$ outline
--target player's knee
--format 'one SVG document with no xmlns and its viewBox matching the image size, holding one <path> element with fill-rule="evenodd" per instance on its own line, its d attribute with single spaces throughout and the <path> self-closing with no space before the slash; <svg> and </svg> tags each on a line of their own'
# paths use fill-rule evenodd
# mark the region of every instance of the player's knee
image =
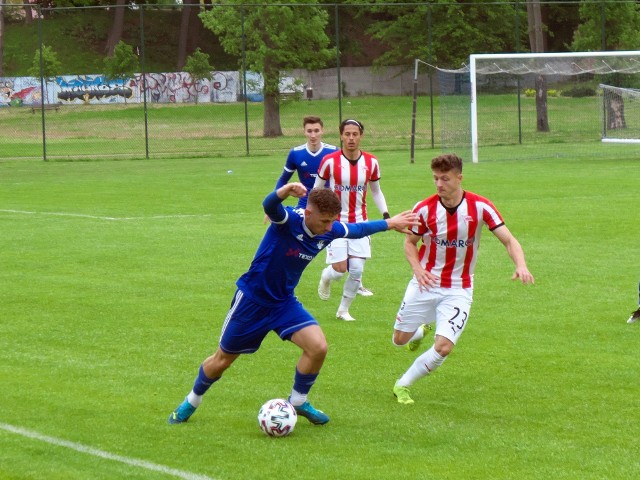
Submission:
<svg viewBox="0 0 640 480">
<path fill-rule="evenodd" d="M 364 267 L 365 263 L 365 260 L 361 258 L 349 258 L 349 276 L 354 280 L 360 280 L 363 274 Z"/>
<path fill-rule="evenodd" d="M 395 331 L 392 337 L 392 344 L 397 347 L 401 347 L 405 346 L 408 341 L 409 340 L 404 333 L 404 332 Z"/>
<path fill-rule="evenodd" d="M 307 354 L 315 360 L 323 360 L 326 358 L 328 351 L 328 345 L 325 338 L 317 341 L 310 345 L 307 349 Z"/>
<path fill-rule="evenodd" d="M 453 350 L 454 344 L 450 341 L 447 339 L 443 339 L 447 341 L 438 341 L 434 344 L 434 348 L 435 350 L 440 356 L 445 357 Z"/>
<path fill-rule="evenodd" d="M 341 276 L 346 273 L 347 269 L 347 262 L 341 262 L 333 264 L 331 266 L 335 272 Z"/>
</svg>

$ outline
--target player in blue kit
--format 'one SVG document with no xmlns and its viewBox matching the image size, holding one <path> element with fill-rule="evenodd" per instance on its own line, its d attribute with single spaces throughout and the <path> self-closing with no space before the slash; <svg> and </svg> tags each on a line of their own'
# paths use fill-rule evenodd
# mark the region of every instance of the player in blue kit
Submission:
<svg viewBox="0 0 640 480">
<path fill-rule="evenodd" d="M 307 194 L 307 188 L 302 183 L 289 183 L 269 194 L 263 202 L 263 207 L 271 222 L 248 270 L 236 283 L 238 287 L 224 321 L 217 351 L 202 362 L 192 390 L 185 399 L 169 416 L 169 424 L 185 423 L 201 403 L 203 396 L 241 354 L 255 353 L 269 332 L 274 331 L 283 340 L 289 340 L 303 350 L 296 367 L 293 388 L 288 399 L 298 413 L 314 424 L 326 424 L 330 419 L 325 413 L 314 408 L 307 400 L 307 395 L 317 378 L 326 356 L 328 347 L 324 334 L 314 317 L 307 311 L 293 294 L 304 270 L 318 253 L 336 238 L 359 238 L 391 229 L 406 233 L 408 227 L 414 224 L 416 215 L 406 211 L 389 219 L 347 224 L 335 220 L 341 209 L 340 200 L 332 190 L 324 188 L 313 189 L 309 194 L 306 209 L 285 207 L 281 203 L 290 196 L 301 198 Z"/>
<path fill-rule="evenodd" d="M 289 182 L 295 172 L 297 171 L 299 181 L 310 191 L 314 186 L 320 164 L 324 156 L 339 150 L 336 146 L 325 143 L 322 140 L 324 133 L 324 127 L 322 119 L 317 116 L 305 116 L 303 119 L 303 128 L 306 139 L 306 143 L 295 147 L 290 150 L 282 172 L 276 183 L 276 190 Z M 372 296 L 373 292 L 360 283 L 356 293 L 364 297 Z M 302 208 L 306 207 L 307 199 L 306 195 L 298 199 L 297 207 Z M 264 223 L 269 223 L 269 218 L 265 214 Z"/>
<path fill-rule="evenodd" d="M 304 116 L 303 123 L 304 134 L 307 140 L 306 143 L 293 148 L 290 150 L 281 175 L 277 181 L 275 190 L 287 184 L 292 177 L 294 172 L 297 171 L 299 180 L 309 191 L 313 188 L 320 163 L 323 157 L 340 149 L 338 147 L 322 142 L 323 132 L 323 123 L 320 117 L 314 116 Z M 307 196 L 305 195 L 298 199 L 298 207 L 302 208 L 306 207 L 307 200 Z"/>
</svg>

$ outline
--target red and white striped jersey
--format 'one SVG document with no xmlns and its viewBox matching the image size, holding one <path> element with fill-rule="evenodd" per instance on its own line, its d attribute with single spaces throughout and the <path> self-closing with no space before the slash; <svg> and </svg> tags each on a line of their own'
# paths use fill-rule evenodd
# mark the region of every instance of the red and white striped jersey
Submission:
<svg viewBox="0 0 640 480">
<path fill-rule="evenodd" d="M 380 169 L 378 160 L 370 153 L 362 151 L 360 157 L 356 162 L 352 162 L 342 155 L 341 150 L 323 157 L 318 170 L 318 176 L 324 180 L 329 180 L 329 187 L 337 193 L 342 203 L 342 208 L 339 220 L 348 223 L 367 221 L 367 213 L 366 200 L 369 181 L 380 181 Z"/>
<path fill-rule="evenodd" d="M 440 288 L 472 288 L 474 271 L 477 257 L 482 227 L 485 223 L 491 231 L 505 223 L 493 204 L 487 199 L 471 192 L 465 192 L 462 201 L 453 213 L 449 213 L 440 200 L 437 194 L 418 202 L 412 210 L 419 216 L 419 224 L 411 229 L 414 234 L 422 236 L 422 243 L 419 247 L 419 256 L 422 266 L 428 271 L 440 277 Z"/>
</svg>

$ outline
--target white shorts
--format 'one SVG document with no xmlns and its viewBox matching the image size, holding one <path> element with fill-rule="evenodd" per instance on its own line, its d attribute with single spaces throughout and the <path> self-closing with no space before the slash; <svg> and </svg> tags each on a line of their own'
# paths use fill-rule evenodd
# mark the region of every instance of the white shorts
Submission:
<svg viewBox="0 0 640 480">
<path fill-rule="evenodd" d="M 414 277 L 408 284 L 403 301 L 397 314 L 394 329 L 403 332 L 414 332 L 423 324 L 430 324 L 435 322 L 435 330 L 434 335 L 439 335 L 448 339 L 455 345 L 466 326 L 472 302 L 472 289 L 454 288 L 434 288 L 420 291 L 418 283 Z"/>
<path fill-rule="evenodd" d="M 326 260 L 326 264 L 332 264 L 347 260 L 350 257 L 371 258 L 371 240 L 369 236 L 358 239 L 338 238 L 333 240 L 326 249 L 327 253 Z"/>
</svg>

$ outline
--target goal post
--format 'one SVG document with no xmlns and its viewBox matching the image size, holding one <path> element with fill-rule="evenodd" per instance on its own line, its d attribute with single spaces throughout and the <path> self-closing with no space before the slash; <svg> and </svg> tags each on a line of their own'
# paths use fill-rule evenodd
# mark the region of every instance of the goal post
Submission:
<svg viewBox="0 0 640 480">
<path fill-rule="evenodd" d="M 537 148 L 530 148 L 530 155 L 543 155 L 548 148 L 548 155 L 562 155 L 562 145 L 578 145 L 592 141 L 599 142 L 602 130 L 597 107 L 597 87 L 602 81 L 616 75 L 627 83 L 640 85 L 640 51 L 607 51 L 599 52 L 481 54 L 470 55 L 468 67 L 458 72 L 468 71 L 470 91 L 469 95 L 471 156 L 474 163 L 479 162 L 483 145 L 523 144 L 523 133 Z M 541 105 L 550 119 L 547 130 L 539 128 Z M 520 102 L 525 96 L 530 97 L 523 107 Z M 546 88 L 536 89 L 538 82 L 542 82 Z M 636 98 L 629 93 L 629 103 Z M 579 102 L 566 97 L 581 98 Z M 506 113 L 506 109 L 513 109 L 512 113 Z M 498 106 L 499 98 L 504 102 Z M 496 108 L 492 114 L 490 108 Z M 562 100 L 554 98 L 563 96 Z M 592 110 L 589 114 L 583 113 Z"/>
<path fill-rule="evenodd" d="M 626 88 L 603 84 L 599 84 L 598 92 L 601 96 L 600 107 L 602 126 L 602 142 L 607 143 L 640 143 L 640 89 Z"/>
</svg>

